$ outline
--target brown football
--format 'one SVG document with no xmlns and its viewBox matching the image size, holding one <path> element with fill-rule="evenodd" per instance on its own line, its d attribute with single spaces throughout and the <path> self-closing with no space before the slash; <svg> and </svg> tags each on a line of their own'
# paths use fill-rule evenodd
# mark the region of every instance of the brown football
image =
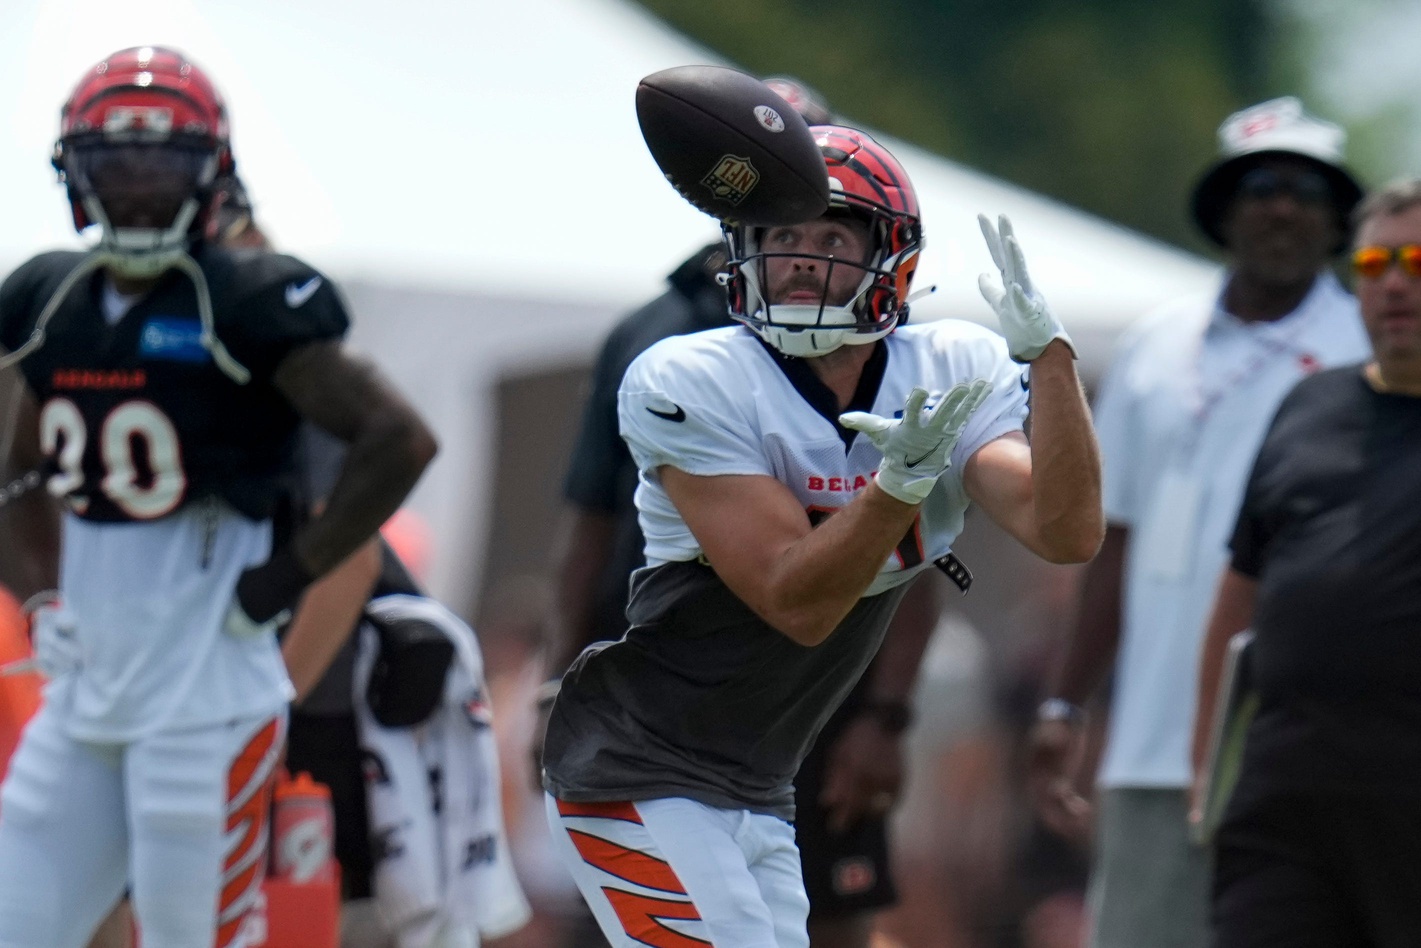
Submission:
<svg viewBox="0 0 1421 948">
<path fill-rule="evenodd" d="M 636 91 L 636 107 L 640 127 L 650 152 L 670 184 L 691 204 L 724 222 L 763 226 L 796 224 L 821 216 L 828 207 L 829 188 L 825 162 L 805 120 L 782 98 L 753 76 L 720 66 L 692 65 L 664 70 L 643 78 Z"/>
</svg>

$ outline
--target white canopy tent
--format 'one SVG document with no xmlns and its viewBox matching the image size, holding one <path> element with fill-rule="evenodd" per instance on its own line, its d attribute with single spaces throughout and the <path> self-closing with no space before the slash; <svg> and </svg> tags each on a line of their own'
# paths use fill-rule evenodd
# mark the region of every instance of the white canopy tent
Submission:
<svg viewBox="0 0 1421 948">
<path fill-rule="evenodd" d="M 435 590 L 445 594 L 478 582 L 494 501 L 483 486 L 495 462 L 497 428 L 490 394 L 502 378 L 551 366 L 586 363 L 616 314 L 659 291 L 665 272 L 714 234 L 713 222 L 686 204 L 665 184 L 641 141 L 632 104 L 637 79 L 662 67 L 716 59 L 625 0 L 379 0 L 6 0 L 0 22 L 0 266 L 7 270 L 38 249 L 75 243 L 62 193 L 46 163 L 61 102 L 89 64 L 124 45 L 160 44 L 178 47 L 205 66 L 228 97 L 237 159 L 265 228 L 281 247 L 329 271 L 347 287 L 358 322 L 354 340 L 372 352 L 430 417 L 444 444 L 441 455 L 412 502 L 436 526 Z M 901 143 L 891 143 L 919 189 L 928 240 L 916 285 L 937 284 L 938 292 L 915 306 L 915 319 L 990 317 L 976 290 L 976 275 L 990 265 L 974 218 L 978 211 L 1012 216 L 1037 281 L 1065 322 L 1083 338 L 1103 338 L 1165 298 L 1206 286 L 1215 268 L 1199 259 Z M 528 472 L 557 481 L 560 470 Z"/>
</svg>

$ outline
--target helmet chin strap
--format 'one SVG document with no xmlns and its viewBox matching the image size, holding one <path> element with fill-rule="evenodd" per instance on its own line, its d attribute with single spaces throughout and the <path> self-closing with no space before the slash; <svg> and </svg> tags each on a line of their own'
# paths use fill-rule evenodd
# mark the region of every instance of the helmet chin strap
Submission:
<svg viewBox="0 0 1421 948">
<path fill-rule="evenodd" d="M 89 219 L 100 226 L 101 234 L 96 251 L 105 256 L 104 267 L 121 276 L 136 279 L 156 277 L 169 268 L 187 252 L 188 232 L 201 206 L 196 197 L 189 197 L 184 201 L 170 226 L 161 230 L 154 228 L 119 228 L 112 225 L 100 201 L 93 194 L 85 194 L 82 200 Z"/>
<path fill-rule="evenodd" d="M 188 276 L 194 285 L 201 329 L 200 343 L 211 355 L 219 370 L 240 386 L 250 382 L 250 372 L 233 357 L 216 334 L 215 321 L 208 284 L 201 267 L 183 248 L 154 276 L 166 269 L 176 269 Z M 101 246 L 86 255 L 61 282 L 44 306 L 27 341 L 13 352 L 0 356 L 0 371 L 15 365 L 42 346 L 45 340 L 47 324 L 74 286 L 96 270 L 106 268 L 125 276 L 135 275 L 114 265 L 129 258 L 115 255 Z"/>
</svg>

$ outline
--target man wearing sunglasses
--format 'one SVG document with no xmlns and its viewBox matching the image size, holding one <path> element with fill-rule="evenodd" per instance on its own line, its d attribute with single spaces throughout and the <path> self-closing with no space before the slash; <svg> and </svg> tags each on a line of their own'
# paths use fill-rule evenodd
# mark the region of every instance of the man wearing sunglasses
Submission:
<svg viewBox="0 0 1421 948">
<path fill-rule="evenodd" d="M 1216 948 L 1268 945 L 1392 947 L 1421 945 L 1421 818 L 1421 514 L 1421 180 L 1411 179 L 1385 187 L 1361 205 L 1352 263 L 1361 313 L 1372 348 L 1369 362 L 1317 373 L 1291 390 L 1270 427 L 1247 485 L 1231 543 L 1232 559 L 1219 588 L 1203 652 L 1195 745 L 1201 747 L 1219 690 L 1220 669 L 1228 640 L 1247 625 L 1254 631 L 1251 666 L 1259 706 L 1248 727 L 1238 779 L 1217 833 L 1214 911 Z"/>
<path fill-rule="evenodd" d="M 1128 331 L 1094 406 L 1104 465 L 1104 502 L 1109 525 L 1103 549 L 1086 571 L 1083 603 L 1031 736 L 1031 792 L 1045 822 L 1066 835 L 1096 837 L 1091 887 L 1094 948 L 1200 948 L 1208 939 L 1209 854 L 1191 843 L 1188 831 L 1189 744 L 1200 642 L 1246 476 L 1269 420 L 1283 396 L 1298 380 L 1324 367 L 1358 361 L 1367 350 L 1355 303 L 1328 269 L 1346 244 L 1346 221 L 1362 190 L 1343 165 L 1344 131 L 1305 114 L 1298 99 L 1283 97 L 1231 115 L 1220 127 L 1221 156 L 1203 175 L 1192 196 L 1193 216 L 1204 234 L 1224 251 L 1228 262 L 1221 285 L 1206 296 L 1172 301 Z M 1083 714 L 1082 710 L 1114 668 L 1114 691 L 1108 740 L 1094 807 L 1077 792 Z"/>
</svg>

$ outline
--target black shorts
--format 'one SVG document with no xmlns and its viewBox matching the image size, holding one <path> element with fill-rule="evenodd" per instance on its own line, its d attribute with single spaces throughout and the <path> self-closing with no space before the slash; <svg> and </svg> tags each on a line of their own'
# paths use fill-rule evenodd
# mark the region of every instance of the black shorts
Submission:
<svg viewBox="0 0 1421 948">
<path fill-rule="evenodd" d="M 851 697 L 829 721 L 803 764 L 796 779 L 796 841 L 801 854 L 802 870 L 812 918 L 840 916 L 880 909 L 897 903 L 897 893 L 891 874 L 886 820 L 882 817 L 867 817 L 843 833 L 831 833 L 826 826 L 826 813 L 818 802 L 823 784 L 827 755 L 837 737 L 855 714 Z"/>
<path fill-rule="evenodd" d="M 342 896 L 346 899 L 368 898 L 372 895 L 371 876 L 374 867 L 361 754 L 354 715 L 306 714 L 293 709 L 290 718 L 286 769 L 293 774 L 304 771 L 330 789 L 335 823 L 335 855 L 342 871 Z"/>
<path fill-rule="evenodd" d="M 1395 797 L 1285 794 L 1255 791 L 1240 785 L 1217 837 L 1213 913 L 1216 948 L 1415 948 L 1421 944 L 1421 796 Z"/>
</svg>

